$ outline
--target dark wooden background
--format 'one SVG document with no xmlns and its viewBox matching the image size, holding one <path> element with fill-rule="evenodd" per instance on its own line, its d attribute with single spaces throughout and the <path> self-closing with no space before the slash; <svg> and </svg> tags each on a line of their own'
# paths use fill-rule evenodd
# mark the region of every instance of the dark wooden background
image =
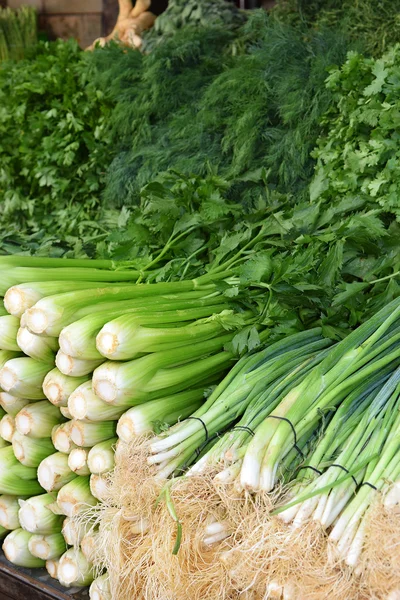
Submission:
<svg viewBox="0 0 400 600">
<path fill-rule="evenodd" d="M 0 551 L 0 600 L 89 600 L 88 588 L 71 588 L 67 589 L 63 588 L 56 580 L 52 579 L 44 569 L 27 569 L 17 568 L 6 560 L 3 553 Z"/>
<path fill-rule="evenodd" d="M 60 38 L 67 39 L 71 37 L 75 37 L 83 48 L 88 46 L 97 38 L 111 31 L 115 22 L 118 11 L 118 0 L 0 0 L 6 5 L 12 8 L 17 8 L 23 5 L 32 5 L 38 10 L 40 28 L 47 33 L 50 39 Z"/>
<path fill-rule="evenodd" d="M 35 6 L 38 12 L 40 28 L 46 32 L 50 39 L 60 38 L 67 39 L 72 36 L 77 39 L 80 45 L 84 48 L 90 45 L 94 40 L 111 32 L 115 23 L 118 12 L 118 0 L 0 0 L 0 5 L 15 8 L 25 5 Z M 237 0 L 236 4 L 249 9 L 260 4 L 269 9 L 274 3 L 274 0 Z"/>
</svg>

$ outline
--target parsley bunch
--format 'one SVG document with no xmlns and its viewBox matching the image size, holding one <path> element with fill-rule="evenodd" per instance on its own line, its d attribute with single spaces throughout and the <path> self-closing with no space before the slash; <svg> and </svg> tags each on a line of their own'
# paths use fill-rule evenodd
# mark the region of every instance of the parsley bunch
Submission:
<svg viewBox="0 0 400 600">
<path fill-rule="evenodd" d="M 100 89 L 92 81 L 92 69 L 90 60 L 73 40 L 68 42 L 40 43 L 33 58 L 14 62 L 4 62 L 0 70 L 0 203 L 1 243 L 3 250 L 12 251 L 15 244 L 26 245 L 33 250 L 51 244 L 56 240 L 62 240 L 67 247 L 76 246 L 108 231 L 101 208 L 101 193 L 106 171 L 112 156 L 112 147 L 105 127 L 111 106 Z"/>
<path fill-rule="evenodd" d="M 367 58 L 361 54 L 352 52 L 342 67 L 331 70 L 326 86 L 334 93 L 335 102 L 327 112 L 323 120 L 324 130 L 313 153 L 318 162 L 315 176 L 310 189 L 311 200 L 323 199 L 329 203 L 338 195 L 356 202 L 359 198 L 366 202 L 379 203 L 383 210 L 395 214 L 400 221 L 399 179 L 400 173 L 400 157 L 398 127 L 399 123 L 400 89 L 400 47 L 398 44 L 380 59 Z"/>
</svg>

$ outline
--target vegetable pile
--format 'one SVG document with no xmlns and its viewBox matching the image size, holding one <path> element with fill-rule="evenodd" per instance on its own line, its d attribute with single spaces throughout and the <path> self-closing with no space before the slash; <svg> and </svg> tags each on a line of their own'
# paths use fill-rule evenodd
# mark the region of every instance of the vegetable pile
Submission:
<svg viewBox="0 0 400 600">
<path fill-rule="evenodd" d="M 25 244 L 32 251 L 50 252 L 53 242 L 63 241 L 66 246 L 79 253 L 82 236 L 87 240 L 100 236 L 116 223 L 117 216 L 109 212 L 106 218 L 102 211 L 99 193 L 111 155 L 110 145 L 104 130 L 110 106 L 103 98 L 103 94 L 91 81 L 91 68 L 76 41 L 41 42 L 35 49 L 34 57 L 14 63 L 6 62 L 0 68 L 0 221 L 2 225 L 1 244 L 3 251 L 12 252 Z"/>
<path fill-rule="evenodd" d="M 398 45 L 387 50 L 385 39 L 374 42 L 367 16 L 360 36 L 361 13 L 350 23 L 337 8 L 310 1 L 300 12 L 293 2 L 278 3 L 271 15 L 258 10 L 248 17 L 223 2 L 185 3 L 175 0 L 144 36 L 143 53 L 112 44 L 83 55 L 73 42 L 38 45 L 31 60 L 5 64 L 0 71 L 1 240 L 0 273 L 0 522 L 4 553 L 16 565 L 45 568 L 65 586 L 90 586 L 90 600 L 289 599 L 394 599 L 399 591 L 400 371 L 400 237 L 397 175 Z"/>
<path fill-rule="evenodd" d="M 303 528 L 312 519 L 331 531 L 320 543 L 337 543 L 336 555 L 352 568 L 358 566 L 377 490 L 382 490 L 389 516 L 398 499 L 391 483 L 398 479 L 399 298 L 387 303 L 388 289 L 397 272 L 364 283 L 370 298 L 356 319 L 364 322 L 351 333 L 337 321 L 349 316 L 352 291 L 345 260 L 338 261 L 338 241 L 331 235 L 325 255 L 306 264 L 304 251 L 297 250 L 304 271 L 291 271 L 282 247 L 268 253 L 264 248 L 291 228 L 270 229 L 272 216 L 267 215 L 249 236 L 225 234 L 209 265 L 185 265 L 193 279 L 171 276 L 169 281 L 155 281 L 166 272 L 169 245 L 139 271 L 133 262 L 6 256 L 0 258 L 4 307 L 0 322 L 0 340 L 2 356 L 0 405 L 4 411 L 0 431 L 3 442 L 0 487 L 0 524 L 3 528 L 5 556 L 15 564 L 28 567 L 43 566 L 65 586 L 91 584 L 91 598 L 110 598 L 109 586 L 116 588 L 120 599 L 148 588 L 155 597 L 161 580 L 172 597 L 186 598 L 189 592 L 213 594 L 223 575 L 211 578 L 203 567 L 187 572 L 187 564 L 201 564 L 211 551 L 213 564 L 225 569 L 241 555 L 243 543 L 253 565 L 250 571 L 240 561 L 223 585 L 226 598 L 250 585 L 248 578 L 252 572 L 255 598 L 263 592 L 256 571 L 268 572 L 268 586 L 288 587 L 301 597 L 310 591 L 310 553 L 304 551 Z M 288 575 L 281 573 L 281 561 L 258 553 L 259 534 L 236 537 L 241 528 L 254 526 L 254 517 L 273 529 L 281 527 L 280 537 L 271 536 L 290 566 Z M 368 582 L 369 590 L 390 592 L 394 577 L 375 584 L 368 572 L 368 579 L 349 578 L 349 587 L 355 598 Z M 318 549 L 321 569 L 333 569 L 328 550 Z M 300 284 L 299 275 L 316 281 L 307 296 L 307 283 Z M 296 288 L 302 293 L 304 308 L 292 301 Z M 383 555 L 397 561 L 397 554 L 383 544 Z M 326 318 L 322 328 L 317 317 L 326 302 Z M 332 574 L 319 585 L 330 594 Z M 119 555 L 128 534 L 131 552 Z M 190 227 L 179 234 L 182 241 L 192 237 Z M 245 511 L 249 493 L 260 501 L 251 501 L 251 511 Z M 296 574 L 299 563 L 307 577 L 305 582 Z M 293 544 L 291 522 L 295 524 L 298 545 Z M 142 553 L 151 558 L 152 567 L 146 565 Z M 349 236 L 354 249 L 358 237 Z M 346 291 L 334 294 L 340 284 Z M 155 563 L 158 575 L 151 574 Z"/>
<path fill-rule="evenodd" d="M 34 7 L 24 6 L 15 12 L 9 8 L 0 8 L 0 62 L 10 59 L 15 60 L 21 59 L 34 48 L 37 42 L 37 16 Z"/>
</svg>

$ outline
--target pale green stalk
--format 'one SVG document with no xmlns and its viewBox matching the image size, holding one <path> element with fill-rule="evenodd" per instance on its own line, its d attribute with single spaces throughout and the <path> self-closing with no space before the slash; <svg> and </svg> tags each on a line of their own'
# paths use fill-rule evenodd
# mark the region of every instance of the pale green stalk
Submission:
<svg viewBox="0 0 400 600">
<path fill-rule="evenodd" d="M 124 315 L 106 323 L 98 334 L 96 340 L 97 350 L 104 356 L 112 360 L 129 360 L 144 352 L 156 352 L 161 345 L 172 348 L 188 344 L 195 344 L 223 334 L 224 330 L 224 312 L 233 317 L 232 311 L 224 311 L 206 319 L 201 319 L 200 314 L 195 311 L 193 315 L 197 320 L 190 324 L 178 327 L 162 328 L 162 315 L 159 322 L 154 321 L 155 327 L 143 327 L 136 315 Z M 239 316 L 238 327 L 241 320 L 244 326 L 252 315 L 244 314 Z M 179 320 L 177 314 L 177 325 Z"/>
<path fill-rule="evenodd" d="M 148 299 L 148 305 L 151 298 L 165 294 L 184 292 L 202 288 L 201 284 L 196 281 L 182 281 L 180 282 L 149 284 L 142 284 L 123 286 L 118 285 L 63 293 L 43 298 L 26 311 L 26 324 L 33 333 L 57 336 L 61 333 L 62 329 L 74 321 L 85 315 L 103 311 L 109 307 L 105 303 L 123 300 L 132 300 L 133 305 L 138 298 L 139 304 L 144 305 L 144 299 Z"/>
<path fill-rule="evenodd" d="M 108 440 L 98 443 L 89 450 L 87 458 L 87 463 L 90 473 L 99 475 L 110 471 L 114 468 L 115 460 L 114 456 L 115 454 L 115 448 L 118 438 L 115 437 Z"/>
<path fill-rule="evenodd" d="M 68 455 L 56 451 L 56 453 L 52 454 L 43 460 L 40 464 L 37 471 L 37 475 L 39 483 L 47 492 L 59 491 L 63 486 L 71 481 L 76 477 L 75 473 L 70 470 L 68 463 Z"/>
<path fill-rule="evenodd" d="M 60 452 L 65 454 L 69 454 L 76 446 L 71 439 L 71 435 L 72 421 L 68 421 L 60 425 L 54 427 L 51 436 L 52 441 L 55 448 Z"/>
<path fill-rule="evenodd" d="M 44 560 L 52 560 L 57 559 L 67 550 L 67 546 L 63 536 L 60 532 L 47 535 L 32 535 L 28 544 L 28 548 L 32 555 Z"/>
<path fill-rule="evenodd" d="M 77 475 L 89 475 L 91 472 L 88 466 L 88 450 L 83 448 L 74 448 L 68 456 L 68 465 L 71 470 Z"/>
<path fill-rule="evenodd" d="M 36 469 L 22 465 L 15 457 L 12 446 L 10 446 L 0 449 L 0 494 L 12 495 L 22 497 L 41 493 L 42 489 L 36 478 Z"/>
<path fill-rule="evenodd" d="M 58 566 L 58 578 L 61 584 L 67 587 L 72 586 L 88 586 L 93 582 L 94 576 L 94 571 L 92 565 L 89 563 L 80 550 L 70 549 L 61 556 Z"/>
<path fill-rule="evenodd" d="M 88 267 L 84 269 L 71 267 L 56 268 L 52 267 L 47 268 L 39 267 L 19 267 L 4 266 L 2 269 L 2 278 L 0 288 L 0 294 L 4 296 L 7 290 L 13 286 L 34 282 L 57 282 L 59 291 L 62 290 L 64 282 L 73 282 L 78 284 L 80 281 L 85 282 L 96 282 L 99 287 L 102 283 L 123 282 L 134 282 L 138 279 L 139 275 L 138 271 L 128 270 L 117 270 L 113 271 L 96 269 Z"/>
<path fill-rule="evenodd" d="M 134 437 L 150 433 L 161 427 L 170 426 L 186 418 L 196 411 L 205 400 L 203 388 L 192 389 L 154 400 L 132 407 L 121 416 L 118 422 L 117 429 L 118 436 L 125 442 L 130 442 Z"/>
<path fill-rule="evenodd" d="M 17 334 L 19 327 L 20 323 L 18 318 L 11 315 L 5 316 L 0 316 L 0 348 L 4 350 L 19 352 L 20 349 L 17 342 Z"/>
<path fill-rule="evenodd" d="M 10 495 L 0 495 L 0 525 L 4 528 L 8 530 L 12 530 L 17 529 L 21 527 L 18 514 L 20 509 L 18 496 Z"/>
<path fill-rule="evenodd" d="M 38 279 L 29 283 L 25 282 L 10 286 L 5 293 L 4 300 L 4 306 L 8 313 L 17 317 L 21 317 L 26 311 L 43 298 L 56 295 L 62 293 L 91 289 L 96 289 L 101 287 L 101 283 L 96 281 L 83 281 L 71 280 L 61 281 L 56 279 L 47 281 Z"/>
<path fill-rule="evenodd" d="M 21 409 L 29 403 L 28 399 L 19 398 L 10 394 L 6 392 L 0 392 L 0 405 L 8 415 L 9 414 L 14 417 L 15 417 Z"/>
<path fill-rule="evenodd" d="M 94 369 L 104 362 L 104 359 L 96 359 L 92 360 L 80 359 L 75 358 L 59 350 L 56 356 L 56 366 L 62 374 L 72 377 L 82 377 L 91 374 Z"/>
<path fill-rule="evenodd" d="M 7 414 L 1 418 L 0 423 L 0 437 L 5 441 L 11 443 L 14 434 L 16 429 L 15 426 L 15 419 L 11 415 Z"/>
<path fill-rule="evenodd" d="M 72 423 L 71 432 L 71 439 L 78 447 L 91 448 L 96 444 L 115 437 L 116 429 L 116 423 L 113 421 L 109 421 L 90 423 L 83 421 L 74 420 Z"/>
<path fill-rule="evenodd" d="M 47 363 L 54 363 L 55 357 L 55 353 L 58 348 L 58 339 L 46 336 L 41 336 L 31 333 L 27 327 L 21 327 L 18 329 L 17 336 L 17 342 L 18 346 L 22 352 L 33 359 Z"/>
<path fill-rule="evenodd" d="M 100 330 L 110 319 L 125 315 L 135 315 L 141 325 L 147 325 L 169 323 L 184 320 L 192 320 L 199 312 L 204 316 L 229 308 L 221 296 L 213 294 L 208 295 L 204 292 L 191 292 L 172 295 L 163 295 L 152 298 L 151 303 L 146 299 L 134 301 L 130 300 L 102 304 L 102 311 L 87 315 L 76 319 L 62 330 L 59 336 L 60 348 L 67 354 L 78 358 L 93 359 L 102 358 L 96 347 L 96 337 Z"/>
<path fill-rule="evenodd" d="M 49 505 L 53 504 L 55 500 L 55 495 L 48 493 L 32 497 L 27 500 L 20 500 L 19 520 L 22 528 L 31 533 L 43 535 L 49 535 L 55 533 L 60 533 L 63 520 L 61 516 L 55 514 L 49 509 Z"/>
<path fill-rule="evenodd" d="M 89 376 L 87 375 L 80 377 L 69 377 L 60 372 L 56 367 L 48 372 L 43 381 L 43 391 L 45 396 L 50 402 L 56 406 L 61 406 L 66 407 L 67 405 L 69 396 L 73 393 L 75 389 L 83 383 L 89 380 Z"/>
<path fill-rule="evenodd" d="M 32 535 L 28 532 L 22 529 L 16 529 L 7 535 L 3 543 L 3 550 L 7 559 L 15 565 L 27 568 L 37 568 L 45 566 L 45 562 L 31 554 L 28 548 L 29 541 Z"/>
<path fill-rule="evenodd" d="M 176 348 L 172 350 L 152 354 L 124 363 L 119 363 L 108 361 L 96 369 L 93 375 L 93 390 L 101 399 L 114 405 L 127 406 L 137 404 L 147 398 L 147 393 L 182 385 L 179 391 L 188 387 L 188 383 L 193 386 L 199 379 L 203 379 L 227 367 L 235 359 L 230 352 L 221 352 L 225 344 L 232 339 L 233 334 L 227 334 L 206 342 L 202 342 L 191 348 Z M 203 361 L 198 360 L 207 355 L 212 355 Z"/>
<path fill-rule="evenodd" d="M 56 451 L 51 440 L 47 438 L 37 439 L 22 435 L 16 431 L 13 436 L 12 441 L 12 446 L 15 456 L 22 465 L 30 467 L 38 467 L 42 460 Z"/>
<path fill-rule="evenodd" d="M 45 399 L 42 387 L 45 377 L 51 368 L 51 365 L 26 357 L 21 357 L 8 360 L 0 371 L 0 384 L 3 390 L 15 396 L 36 400 Z"/>
<path fill-rule="evenodd" d="M 22 435 L 28 435 L 33 438 L 50 438 L 53 428 L 61 422 L 63 418 L 58 408 L 50 403 L 46 400 L 27 405 L 15 416 L 15 425 L 18 432 Z"/>
<path fill-rule="evenodd" d="M 85 420 L 90 422 L 105 421 L 113 421 L 119 418 L 126 408 L 110 405 L 106 403 L 93 393 L 91 380 L 80 385 L 68 398 L 68 408 L 72 419 Z"/>
<path fill-rule="evenodd" d="M 72 517 L 87 509 L 90 506 L 97 504 L 97 499 L 91 494 L 90 487 L 89 476 L 78 476 L 60 489 L 57 496 L 57 502 L 63 514 L 68 517 Z"/>
</svg>

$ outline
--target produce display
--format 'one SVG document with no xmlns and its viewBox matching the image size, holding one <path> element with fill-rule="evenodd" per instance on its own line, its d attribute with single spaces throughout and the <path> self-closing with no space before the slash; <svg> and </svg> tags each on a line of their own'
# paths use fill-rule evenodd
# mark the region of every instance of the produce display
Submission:
<svg viewBox="0 0 400 600">
<path fill-rule="evenodd" d="M 35 9 L 29 6 L 22 6 L 19 10 L 14 11 L 9 8 L 0 8 L 0 62 L 10 59 L 17 60 L 21 59 L 34 48 L 37 42 L 37 17 Z"/>
<path fill-rule="evenodd" d="M 397 164 L 400 45 L 386 0 L 378 2 L 390 39 L 379 39 L 370 24 L 377 7 L 369 1 L 343 4 L 282 0 L 270 11 L 244 12 L 225 2 L 172 1 L 150 31 L 142 33 L 141 51 L 111 41 L 84 54 L 74 42 L 38 43 L 29 58 L 0 65 L 0 251 L 0 534 L 5 557 L 19 567 L 44 568 L 65 587 L 89 587 L 90 600 L 269 600 L 396 600 L 400 590 L 400 212 Z M 121 3 L 132 20 L 132 2 Z"/>
</svg>

